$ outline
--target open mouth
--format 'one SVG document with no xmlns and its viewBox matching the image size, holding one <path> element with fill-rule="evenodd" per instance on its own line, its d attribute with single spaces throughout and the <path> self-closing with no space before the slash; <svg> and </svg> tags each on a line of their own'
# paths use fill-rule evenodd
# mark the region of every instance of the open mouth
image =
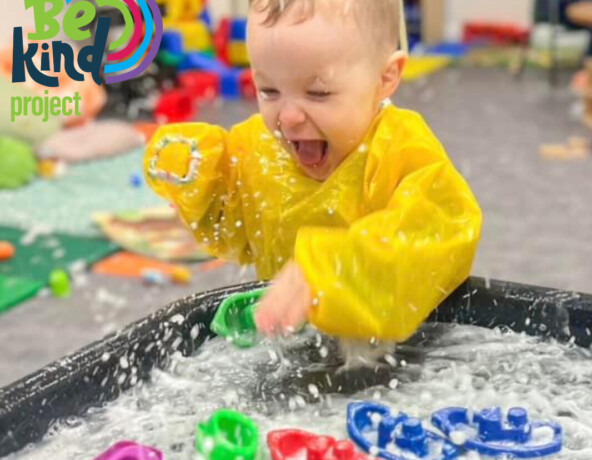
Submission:
<svg viewBox="0 0 592 460">
<path fill-rule="evenodd" d="M 299 161 L 303 166 L 313 168 L 321 166 L 326 161 L 328 150 L 328 143 L 323 140 L 292 140 L 290 142 Z"/>
</svg>

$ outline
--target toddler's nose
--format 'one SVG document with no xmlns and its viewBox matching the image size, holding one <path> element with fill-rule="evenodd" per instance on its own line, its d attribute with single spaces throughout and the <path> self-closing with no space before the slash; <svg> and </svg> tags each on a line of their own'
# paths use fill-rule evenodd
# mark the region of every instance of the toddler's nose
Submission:
<svg viewBox="0 0 592 460">
<path fill-rule="evenodd" d="M 288 103 L 283 106 L 280 111 L 279 116 L 279 120 L 280 124 L 284 129 L 288 128 L 292 128 L 298 126 L 306 121 L 306 116 L 303 110 L 294 104 Z"/>
</svg>

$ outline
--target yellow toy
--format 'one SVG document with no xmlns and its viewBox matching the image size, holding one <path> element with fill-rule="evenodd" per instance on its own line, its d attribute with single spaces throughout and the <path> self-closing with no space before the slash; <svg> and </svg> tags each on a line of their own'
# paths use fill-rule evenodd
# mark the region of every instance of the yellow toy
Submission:
<svg viewBox="0 0 592 460">
<path fill-rule="evenodd" d="M 230 42 L 228 46 L 228 52 L 229 60 L 233 66 L 240 67 L 248 67 L 250 63 L 249 60 L 246 43 L 236 41 L 238 42 Z"/>
<path fill-rule="evenodd" d="M 159 4 L 165 6 L 166 12 L 163 21 L 164 30 L 173 30 L 180 33 L 183 39 L 183 47 L 185 51 L 192 52 L 192 51 L 203 52 L 208 51 L 212 49 L 212 41 L 210 32 L 206 24 L 200 19 L 205 7 L 205 0 L 158 0 Z"/>
<path fill-rule="evenodd" d="M 195 21 L 190 22 L 177 23 L 168 27 L 168 30 L 176 30 L 181 34 L 183 41 L 183 47 L 184 51 L 189 52 L 195 51 L 198 52 L 204 52 L 210 50 L 212 47 L 212 41 L 210 32 L 205 24 L 201 21 Z"/>
<path fill-rule="evenodd" d="M 170 21 L 174 23 L 179 22 L 194 21 L 202 14 L 204 7 L 204 0 L 157 0 L 157 3 L 164 6 L 166 10 L 166 14 L 163 20 L 166 21 Z"/>
<path fill-rule="evenodd" d="M 481 211 L 468 185 L 451 163 L 441 145 L 418 114 L 391 106 L 382 110 L 357 150 L 348 156 L 325 182 L 318 182 L 304 175 L 273 134 L 268 131 L 261 116 L 257 115 L 227 131 L 219 127 L 199 123 L 168 125 L 159 129 L 147 148 L 145 167 L 148 183 L 160 196 L 173 202 L 198 242 L 213 256 L 245 264 L 254 263 L 260 279 L 271 279 L 292 257 L 299 264 L 314 295 L 310 321 L 323 332 L 343 337 L 403 341 L 410 337 L 438 304 L 468 277 L 481 231 Z"/>
</svg>

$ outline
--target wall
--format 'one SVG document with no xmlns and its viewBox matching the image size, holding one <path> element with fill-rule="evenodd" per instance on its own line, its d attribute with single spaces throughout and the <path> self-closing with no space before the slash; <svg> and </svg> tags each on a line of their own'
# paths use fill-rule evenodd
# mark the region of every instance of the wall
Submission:
<svg viewBox="0 0 592 460">
<path fill-rule="evenodd" d="M 462 35 L 463 24 L 467 21 L 477 20 L 496 21 L 505 21 L 521 25 L 528 25 L 532 23 L 532 19 L 534 4 L 534 0 L 445 0 L 445 37 L 450 40 L 459 39 Z"/>
<path fill-rule="evenodd" d="M 209 2 L 212 15 L 216 18 L 218 18 L 226 16 L 230 16 L 233 11 L 238 15 L 245 16 L 247 11 L 248 4 L 248 0 L 210 0 Z"/>
</svg>

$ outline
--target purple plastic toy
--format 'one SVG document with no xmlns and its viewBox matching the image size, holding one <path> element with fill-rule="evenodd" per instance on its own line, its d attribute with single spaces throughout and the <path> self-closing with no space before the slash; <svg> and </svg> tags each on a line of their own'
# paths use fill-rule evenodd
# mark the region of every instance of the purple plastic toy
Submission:
<svg viewBox="0 0 592 460">
<path fill-rule="evenodd" d="M 159 450 L 141 445 L 130 441 L 123 441 L 114 445 L 105 452 L 97 457 L 95 460 L 163 460 L 164 458 L 163 454 Z"/>
</svg>

